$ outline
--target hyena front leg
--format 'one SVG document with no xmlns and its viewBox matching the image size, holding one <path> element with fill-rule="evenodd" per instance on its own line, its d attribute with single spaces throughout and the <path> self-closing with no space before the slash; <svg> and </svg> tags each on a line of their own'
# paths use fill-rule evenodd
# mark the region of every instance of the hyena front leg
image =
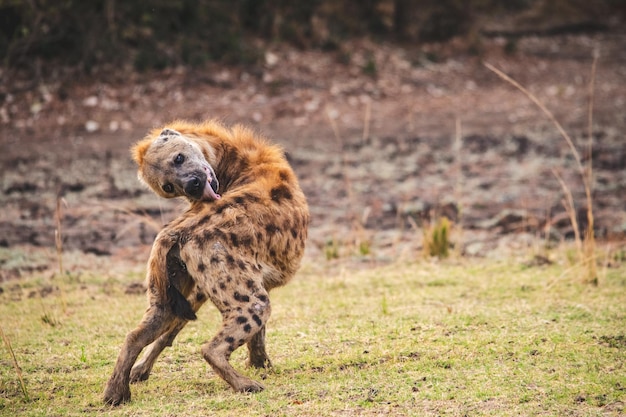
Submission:
<svg viewBox="0 0 626 417">
<path fill-rule="evenodd" d="M 117 405 L 130 400 L 131 395 L 129 386 L 131 369 L 141 351 L 148 345 L 153 342 L 163 334 L 172 330 L 178 319 L 172 314 L 171 310 L 167 307 L 152 305 L 146 312 L 138 327 L 129 333 L 126 337 L 121 349 L 113 372 L 106 386 L 104 394 L 104 400 L 106 404 Z"/>
<path fill-rule="evenodd" d="M 221 330 L 211 341 L 202 346 L 202 354 L 206 361 L 211 365 L 215 372 L 225 380 L 236 392 L 257 392 L 264 389 L 263 385 L 240 374 L 230 365 L 229 359 L 233 351 L 244 344 L 250 342 L 255 336 L 262 329 L 269 318 L 271 311 L 269 299 L 264 289 L 258 289 L 252 293 L 234 292 L 233 299 L 228 305 L 236 307 L 222 309 L 223 323 Z"/>
</svg>

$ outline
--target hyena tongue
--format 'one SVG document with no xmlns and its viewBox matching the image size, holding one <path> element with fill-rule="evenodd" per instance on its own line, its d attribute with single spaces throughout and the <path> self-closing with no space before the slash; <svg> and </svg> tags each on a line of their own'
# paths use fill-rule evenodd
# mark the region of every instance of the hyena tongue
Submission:
<svg viewBox="0 0 626 417">
<path fill-rule="evenodd" d="M 219 186 L 219 184 L 215 176 L 213 169 L 209 166 L 205 167 L 205 171 L 207 175 L 207 180 L 204 189 L 203 194 L 203 198 L 209 200 L 216 200 L 222 197 L 217 193 Z"/>
<path fill-rule="evenodd" d="M 207 179 L 212 189 L 216 194 L 219 188 L 219 183 L 216 178 L 211 178 L 213 179 Z"/>
<path fill-rule="evenodd" d="M 208 200 L 216 200 L 221 198 L 221 196 L 215 192 L 211 186 L 211 184 L 210 180 L 207 180 L 203 193 L 203 199 Z"/>
</svg>

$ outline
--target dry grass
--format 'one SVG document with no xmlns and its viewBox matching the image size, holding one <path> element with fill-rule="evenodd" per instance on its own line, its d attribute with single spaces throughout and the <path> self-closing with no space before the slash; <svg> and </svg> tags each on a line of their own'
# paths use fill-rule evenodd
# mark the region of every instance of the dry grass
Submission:
<svg viewBox="0 0 626 417">
<path fill-rule="evenodd" d="M 25 402 L 30 402 L 30 397 L 24 381 L 22 372 L 9 339 L 6 336 L 1 325 L 0 327 L 0 335 L 7 350 L 11 358 L 11 361 L 17 377 L 19 381 L 19 385 Z"/>
<path fill-rule="evenodd" d="M 592 160 L 591 156 L 593 145 L 593 103 L 596 68 L 599 55 L 596 49 L 593 55 L 589 88 L 588 123 L 588 163 L 585 167 L 582 158 L 570 136 L 546 105 L 526 88 L 499 69 L 488 63 L 483 63 L 487 68 L 520 91 L 536 105 L 552 123 L 566 142 L 573 156 L 583 183 L 586 198 L 587 210 L 587 227 L 583 240 L 580 236 L 579 227 L 576 217 L 577 215 L 570 189 L 561 178 L 557 171 L 553 171 L 566 196 L 564 205 L 574 228 L 579 261 L 586 271 L 585 282 L 598 285 L 596 248 L 594 232 L 594 224 L 592 190 L 593 186 L 592 165 Z"/>
</svg>

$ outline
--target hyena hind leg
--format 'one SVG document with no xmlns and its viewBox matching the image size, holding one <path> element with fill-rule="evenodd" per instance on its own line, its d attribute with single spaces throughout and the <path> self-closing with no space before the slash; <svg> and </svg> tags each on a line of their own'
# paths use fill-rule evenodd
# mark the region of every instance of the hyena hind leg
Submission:
<svg viewBox="0 0 626 417">
<path fill-rule="evenodd" d="M 131 369 L 140 353 L 145 347 L 153 342 L 163 334 L 171 330 L 177 319 L 168 308 L 152 305 L 146 312 L 141 322 L 137 328 L 128 333 L 122 346 L 113 372 L 107 383 L 104 394 L 104 400 L 106 404 L 117 405 L 130 400 L 131 396 L 129 384 Z"/>
<path fill-rule="evenodd" d="M 181 309 L 173 305 L 172 310 L 177 317 L 177 321 L 172 330 L 162 335 L 149 346 L 140 361 L 135 364 L 130 372 L 130 383 L 147 380 L 150 376 L 154 363 L 166 347 L 171 346 L 175 338 L 190 320 L 195 319 L 195 312 L 199 310 L 206 300 L 205 296 L 199 297 L 197 291 L 191 293 L 191 303 L 179 291 L 174 288 L 174 285 L 188 288 L 193 282 L 185 264 L 180 258 L 179 245 L 175 245 L 167 254 L 167 273 L 170 283 L 170 287 L 168 291 L 172 292 L 172 299 L 178 300 L 178 305 L 185 307 Z"/>
<path fill-rule="evenodd" d="M 178 334 L 189 321 L 180 319 L 179 320 L 172 330 L 162 335 L 150 345 L 148 346 L 141 359 L 132 367 L 130 375 L 130 383 L 134 383 L 147 380 L 149 377 L 154 364 L 158 357 L 166 347 L 172 346 L 174 340 Z"/>
<path fill-rule="evenodd" d="M 239 297 L 240 313 L 231 312 L 223 313 L 223 324 L 219 333 L 209 342 L 202 346 L 202 354 L 205 359 L 219 376 L 223 378 L 237 392 L 257 392 L 264 389 L 263 385 L 238 373 L 229 363 L 232 352 L 244 344 L 250 342 L 258 332 L 262 329 L 269 318 L 271 310 L 267 293 L 264 294 L 256 294 L 251 297 L 247 296 Z M 254 298 L 259 295 L 263 301 Z"/>
<path fill-rule="evenodd" d="M 264 324 L 255 335 L 251 339 L 247 344 L 248 349 L 249 353 L 249 358 L 248 365 L 255 368 L 271 368 L 272 364 L 268 355 L 265 348 L 265 331 L 266 327 Z"/>
</svg>

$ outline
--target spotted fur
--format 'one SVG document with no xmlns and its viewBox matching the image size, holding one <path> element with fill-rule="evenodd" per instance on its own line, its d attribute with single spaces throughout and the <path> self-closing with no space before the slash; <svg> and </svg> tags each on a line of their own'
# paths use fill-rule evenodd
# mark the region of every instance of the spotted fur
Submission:
<svg viewBox="0 0 626 417">
<path fill-rule="evenodd" d="M 174 339 L 187 322 L 196 318 L 195 313 L 208 299 L 220 310 L 223 320 L 222 327 L 216 336 L 202 347 L 203 356 L 216 372 L 237 391 L 251 392 L 263 389 L 262 385 L 236 372 L 228 361 L 232 352 L 244 344 L 248 345 L 250 366 L 266 367 L 271 364 L 265 349 L 265 327 L 271 311 L 269 291 L 288 282 L 298 269 L 303 254 L 309 220 L 307 203 L 296 178 L 281 149 L 242 126 L 226 127 L 214 121 L 197 124 L 178 121 L 153 131 L 132 148 L 132 155 L 139 167 L 139 177 L 157 194 L 165 198 L 184 197 L 191 203 L 186 212 L 169 224 L 157 235 L 148 261 L 147 278 L 149 307 L 138 327 L 127 335 L 104 395 L 104 402 L 115 405 L 130 400 L 129 383 L 147 379 L 157 357 Z M 143 358 L 135 364 L 140 352 L 147 346 Z"/>
</svg>

